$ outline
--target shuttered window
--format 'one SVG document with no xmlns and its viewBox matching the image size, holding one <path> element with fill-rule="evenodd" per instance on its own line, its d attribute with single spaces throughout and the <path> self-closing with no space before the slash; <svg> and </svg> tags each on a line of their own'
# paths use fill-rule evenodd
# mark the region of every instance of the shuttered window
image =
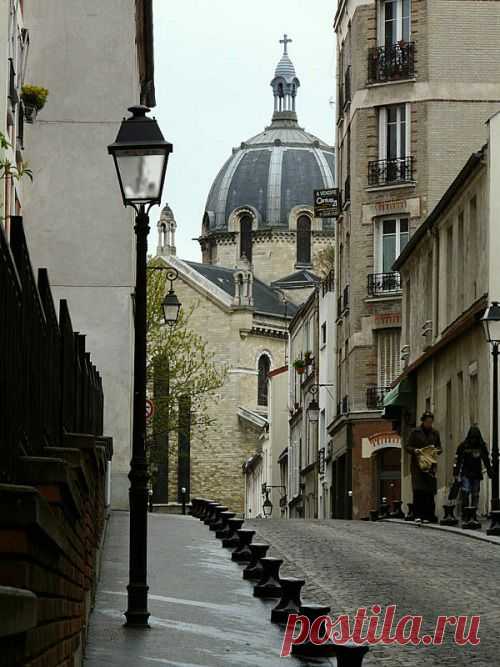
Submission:
<svg viewBox="0 0 500 667">
<path fill-rule="evenodd" d="M 401 366 L 400 361 L 401 334 L 399 329 L 388 329 L 377 332 L 377 353 L 378 375 L 378 385 L 381 387 L 389 387 L 399 374 Z"/>
</svg>

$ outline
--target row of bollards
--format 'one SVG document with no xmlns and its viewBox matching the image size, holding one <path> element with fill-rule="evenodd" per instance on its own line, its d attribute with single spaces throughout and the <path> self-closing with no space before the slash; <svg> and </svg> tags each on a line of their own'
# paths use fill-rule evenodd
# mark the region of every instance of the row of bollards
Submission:
<svg viewBox="0 0 500 667">
<path fill-rule="evenodd" d="M 389 502 L 383 498 L 379 510 L 373 509 L 369 511 L 369 520 L 376 521 L 386 519 L 403 519 L 408 522 L 415 521 L 414 507 L 413 503 L 408 503 L 408 513 L 405 515 L 402 508 L 403 502 L 398 500 Z M 481 528 L 481 524 L 477 517 L 478 508 L 474 506 L 463 507 L 462 528 L 472 530 L 477 530 Z M 454 503 L 443 505 L 444 515 L 440 521 L 440 525 L 453 527 L 459 525 L 459 519 L 455 517 L 454 513 L 455 507 Z"/>
<path fill-rule="evenodd" d="M 254 582 L 253 596 L 264 599 L 278 599 L 277 605 L 271 611 L 271 622 L 286 626 L 290 613 L 308 618 L 309 627 L 315 627 L 315 635 L 320 638 L 325 636 L 328 631 L 325 618 L 330 612 L 330 607 L 312 604 L 304 604 L 301 599 L 301 590 L 305 583 L 303 579 L 280 576 L 281 559 L 266 556 L 271 545 L 252 542 L 256 531 L 242 528 L 244 520 L 236 517 L 227 507 L 210 500 L 193 498 L 190 514 L 204 522 L 221 542 L 223 548 L 232 549 L 231 556 L 232 560 L 245 566 L 243 570 L 243 578 Z M 293 644 L 291 651 L 294 656 L 307 658 L 336 657 L 338 667 L 361 667 L 365 655 L 370 648 L 365 645 L 358 645 L 353 643 L 335 644 L 330 641 L 320 643 L 312 641 L 308 632 L 304 642 Z"/>
</svg>

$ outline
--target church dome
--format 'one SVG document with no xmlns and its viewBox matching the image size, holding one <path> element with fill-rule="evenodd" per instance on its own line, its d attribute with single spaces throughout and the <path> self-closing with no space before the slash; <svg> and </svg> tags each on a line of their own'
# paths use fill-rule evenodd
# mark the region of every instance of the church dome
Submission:
<svg viewBox="0 0 500 667">
<path fill-rule="evenodd" d="M 283 40 L 284 52 L 276 68 L 274 78 L 271 83 L 274 99 L 274 112 L 271 125 L 262 132 L 242 143 L 233 153 L 220 170 L 212 186 L 207 200 L 203 224 L 205 234 L 228 231 L 230 220 L 238 210 L 252 211 L 256 220 L 256 229 L 288 228 L 292 212 L 301 207 L 313 209 L 313 190 L 334 187 L 335 165 L 334 149 L 299 126 L 295 106 L 297 92 L 300 85 L 293 64 L 288 55 L 287 46 L 290 41 L 286 35 Z M 324 219 L 324 228 L 333 227 L 333 220 Z"/>
</svg>

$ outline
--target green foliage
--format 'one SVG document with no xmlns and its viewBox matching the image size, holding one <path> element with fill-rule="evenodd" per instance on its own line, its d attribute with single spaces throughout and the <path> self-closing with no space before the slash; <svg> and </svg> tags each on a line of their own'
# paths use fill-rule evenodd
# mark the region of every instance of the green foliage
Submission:
<svg viewBox="0 0 500 667">
<path fill-rule="evenodd" d="M 168 285 L 164 270 L 148 270 L 147 333 L 148 349 L 147 360 L 148 394 L 155 399 L 155 414 L 152 431 L 149 435 L 150 460 L 157 460 L 158 436 L 165 436 L 179 428 L 179 403 L 189 398 L 191 406 L 191 429 L 198 433 L 208 427 L 212 422 L 208 410 L 209 402 L 214 400 L 213 392 L 223 385 L 228 369 L 217 362 L 204 339 L 188 325 L 195 307 L 188 309 L 182 308 L 176 326 L 168 327 L 163 320 L 162 302 Z M 153 260 L 149 266 L 155 265 Z"/>
<path fill-rule="evenodd" d="M 22 161 L 18 162 L 17 165 L 12 164 L 6 157 L 0 157 L 0 179 L 4 180 L 8 178 L 19 180 L 24 177 L 28 177 L 33 182 L 33 175 L 31 170 L 28 166 L 28 162 Z M 0 132 L 0 150 L 4 151 L 10 148 L 11 145 L 3 133 Z M 0 216 L 0 221 L 4 221 L 4 218 Z"/>
<path fill-rule="evenodd" d="M 331 271 L 335 269 L 335 248 L 334 244 L 330 244 L 318 252 L 318 253 L 315 259 L 315 265 L 318 271 L 319 271 L 320 277 L 325 278 L 328 276 Z"/>
<path fill-rule="evenodd" d="M 39 86 L 31 85 L 26 84 L 22 86 L 21 98 L 24 103 L 35 107 L 39 111 L 44 107 L 49 93 L 48 89 Z"/>
</svg>

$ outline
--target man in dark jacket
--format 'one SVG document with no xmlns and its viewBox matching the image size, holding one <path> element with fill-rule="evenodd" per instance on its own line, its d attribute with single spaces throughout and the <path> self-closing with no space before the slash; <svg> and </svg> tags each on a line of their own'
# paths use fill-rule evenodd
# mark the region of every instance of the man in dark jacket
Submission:
<svg viewBox="0 0 500 667">
<path fill-rule="evenodd" d="M 426 412 L 422 415 L 420 427 L 413 430 L 410 436 L 405 450 L 411 454 L 411 470 L 415 521 L 421 523 L 422 521 L 436 523 L 437 519 L 435 512 L 435 496 L 437 489 L 436 473 L 437 469 L 437 457 L 442 451 L 439 432 L 433 428 L 434 417 L 432 413 Z M 436 463 L 426 466 L 422 460 L 423 453 L 430 453 L 434 455 Z"/>
<path fill-rule="evenodd" d="M 464 508 L 470 505 L 478 508 L 481 481 L 483 480 L 482 466 L 485 466 L 488 476 L 492 479 L 493 473 L 486 444 L 483 439 L 480 430 L 477 426 L 471 426 L 465 440 L 461 443 L 457 449 L 454 470 L 454 476 L 460 482 L 461 488 L 461 494 L 462 514 Z"/>
</svg>

